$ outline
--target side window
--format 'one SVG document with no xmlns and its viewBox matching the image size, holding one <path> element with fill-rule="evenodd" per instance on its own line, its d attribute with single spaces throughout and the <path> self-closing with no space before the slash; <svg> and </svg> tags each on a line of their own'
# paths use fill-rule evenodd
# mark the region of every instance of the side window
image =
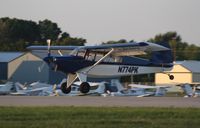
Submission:
<svg viewBox="0 0 200 128">
<path fill-rule="evenodd" d="M 86 61 L 87 60 L 94 61 L 96 57 L 96 53 L 87 52 L 85 56 Z"/>
<path fill-rule="evenodd" d="M 84 52 L 82 51 L 78 51 L 76 54 L 76 56 L 79 56 L 84 57 Z"/>
<path fill-rule="evenodd" d="M 109 57 L 107 57 L 102 61 L 105 62 L 115 62 L 114 59 L 114 57 L 113 59 L 110 55 Z"/>
<path fill-rule="evenodd" d="M 115 57 L 114 60 L 114 62 L 118 62 L 118 63 L 122 62 L 122 57 Z"/>
</svg>

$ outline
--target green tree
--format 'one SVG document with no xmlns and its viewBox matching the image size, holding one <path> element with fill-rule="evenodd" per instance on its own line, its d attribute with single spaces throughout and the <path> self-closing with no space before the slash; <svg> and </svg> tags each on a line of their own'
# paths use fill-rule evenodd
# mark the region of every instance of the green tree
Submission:
<svg viewBox="0 0 200 128">
<path fill-rule="evenodd" d="M 134 40 L 128 41 L 125 39 L 121 39 L 117 41 L 110 40 L 112 41 L 103 42 L 102 44 L 114 44 L 123 43 L 134 42 Z"/>
<path fill-rule="evenodd" d="M 70 38 L 70 34 L 66 33 L 68 32 L 63 32 L 65 33 L 62 33 L 60 39 L 59 37 L 59 41 L 62 41 L 66 38 Z"/>
<path fill-rule="evenodd" d="M 159 34 L 157 35 L 153 38 L 149 39 L 150 42 L 156 42 L 154 43 L 163 42 L 169 42 L 173 40 L 177 41 L 175 42 L 180 42 L 182 40 L 180 35 L 177 34 L 177 32 L 168 32 L 164 34 Z"/>
<path fill-rule="evenodd" d="M 50 40 L 55 41 L 57 40 L 59 36 L 62 31 L 61 30 L 56 23 L 54 23 L 51 21 L 46 19 L 42 21 L 39 21 L 39 27 L 41 39 L 41 41 L 45 42 L 47 39 L 52 39 Z"/>
<path fill-rule="evenodd" d="M 0 18 L 0 46 L 1 44 L 0 50 L 3 51 L 25 51 L 27 46 L 32 45 L 47 45 L 46 42 L 47 39 L 51 39 L 53 44 L 58 45 L 83 45 L 86 43 L 86 39 L 70 37 L 70 36 L 71 35 L 66 32 L 61 33 L 61 31 L 57 24 L 52 22 L 52 21 L 45 19 L 47 20 L 39 21 L 38 25 L 36 22 L 23 20 L 14 18 L 13 19 L 7 17 L 3 18 Z"/>
<path fill-rule="evenodd" d="M 84 46 L 86 42 L 86 39 L 80 38 L 66 37 L 64 38 L 62 38 L 62 40 L 55 42 L 55 45 L 66 45 L 79 46 Z"/>
<path fill-rule="evenodd" d="M 12 19 L 5 17 L 7 18 L 0 18 L 0 43 L 2 47 L 1 46 L 0 50 L 4 51 L 9 50 L 16 50 L 19 44 L 17 43 L 16 45 L 16 42 L 21 42 L 23 40 L 25 42 L 29 42 L 34 43 L 32 42 L 40 40 L 40 34 L 37 23 L 36 23 L 32 21 L 28 21 L 17 19 Z M 24 47 L 23 50 L 25 47 L 24 45 Z"/>
<path fill-rule="evenodd" d="M 179 35 L 175 32 L 166 32 L 168 33 L 160 34 L 156 35 L 155 37 L 150 39 L 150 40 L 148 41 L 157 43 L 162 42 L 164 42 L 169 43 L 173 52 L 173 53 L 175 60 L 200 60 L 200 54 L 199 56 L 200 52 L 200 47 L 197 46 L 193 44 L 190 44 L 186 42 L 182 42 L 181 36 Z"/>
</svg>

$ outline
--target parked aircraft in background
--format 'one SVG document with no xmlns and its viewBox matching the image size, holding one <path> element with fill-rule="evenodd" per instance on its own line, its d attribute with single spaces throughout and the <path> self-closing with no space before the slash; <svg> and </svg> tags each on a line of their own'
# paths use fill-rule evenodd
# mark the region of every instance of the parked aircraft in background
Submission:
<svg viewBox="0 0 200 128">
<path fill-rule="evenodd" d="M 166 92 L 167 92 L 167 88 L 170 88 L 170 86 L 155 86 L 143 85 L 133 84 L 128 85 L 132 87 L 132 89 L 137 89 L 141 91 L 142 93 L 142 90 L 144 94 L 143 95 L 139 95 L 138 97 L 153 96 L 165 96 Z"/>
<path fill-rule="evenodd" d="M 44 83 L 37 81 L 38 82 L 34 82 L 28 85 L 28 88 L 33 89 L 44 87 L 48 87 L 53 85 L 51 85 L 46 83 Z"/>
<path fill-rule="evenodd" d="M 135 96 L 140 97 L 155 96 L 163 96 L 165 95 L 167 90 L 166 89 L 170 87 L 168 86 L 151 86 L 145 85 L 131 84 L 127 85 L 131 87 L 132 88 L 128 89 L 124 88 L 118 80 L 113 80 L 115 81 L 112 81 L 114 86 L 116 86 L 118 91 L 116 92 L 111 92 L 110 95 L 113 96 Z"/>
<path fill-rule="evenodd" d="M 13 82 L 8 82 L 4 84 L 0 84 L 0 95 L 4 95 L 8 94 L 13 91 L 14 91 L 14 87 Z"/>
<path fill-rule="evenodd" d="M 200 87 L 199 83 L 197 84 L 190 84 L 186 83 L 185 84 L 181 84 L 177 85 L 180 86 L 183 90 L 186 95 L 183 97 L 196 97 L 200 96 Z"/>
<path fill-rule="evenodd" d="M 77 96 L 84 95 L 84 94 L 80 92 L 80 86 L 81 82 L 80 81 L 74 82 L 71 86 L 71 92 L 67 94 L 63 93 L 61 89 L 61 88 L 64 83 L 65 85 L 67 80 L 65 79 L 63 79 L 60 84 L 59 83 L 55 91 L 55 95 L 60 96 Z M 105 93 L 105 82 L 101 82 L 97 83 L 89 82 L 89 83 L 91 87 L 90 91 L 85 95 L 101 95 Z"/>
<path fill-rule="evenodd" d="M 53 70 L 58 71 L 64 72 L 67 76 L 67 82 L 61 86 L 62 92 L 67 94 L 71 92 L 71 85 L 75 82 L 77 78 L 81 81 L 80 88 L 80 93 L 88 93 L 90 89 L 90 85 L 87 81 L 87 77 L 106 78 L 117 76 L 135 75 L 162 72 L 167 70 L 171 70 L 173 63 L 172 65 L 173 60 L 171 52 L 169 48 L 153 43 L 147 42 L 143 42 L 135 43 L 135 42 L 120 44 L 113 44 L 94 46 L 50 46 L 50 40 L 48 40 L 48 46 L 31 46 L 27 49 L 34 50 L 48 50 L 48 56 L 43 59 Z M 143 55 L 148 53 L 151 52 L 151 58 L 147 59 L 136 57 L 135 56 L 139 55 Z M 61 50 L 73 50 L 71 54 L 67 56 L 63 56 Z M 60 53 L 60 56 L 55 56 L 51 55 L 51 50 L 58 50 L 58 53 Z M 170 79 L 174 79 L 174 75 L 167 74 Z"/>
<path fill-rule="evenodd" d="M 16 95 L 31 96 L 49 96 L 54 95 L 54 92 L 55 86 L 43 83 L 37 82 L 31 84 L 27 86 L 25 86 L 17 82 L 18 83 L 15 83 L 16 92 L 13 92 L 9 94 L 12 95 Z"/>
</svg>

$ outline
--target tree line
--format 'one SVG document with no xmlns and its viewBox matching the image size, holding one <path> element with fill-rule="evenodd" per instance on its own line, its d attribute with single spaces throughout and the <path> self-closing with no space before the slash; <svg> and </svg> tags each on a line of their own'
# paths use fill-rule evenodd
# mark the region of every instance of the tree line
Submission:
<svg viewBox="0 0 200 128">
<path fill-rule="evenodd" d="M 32 45 L 46 45 L 46 41 L 47 39 L 51 39 L 52 41 L 52 45 L 73 45 L 82 46 L 86 44 L 87 43 L 86 39 L 83 38 L 71 37 L 69 33 L 65 32 L 62 31 L 57 24 L 47 19 L 37 22 L 13 18 L 3 17 L 5 18 L 0 18 L 0 51 L 25 51 L 27 46 Z M 190 42 L 190 43 L 182 41 L 182 39 L 180 35 L 176 32 L 167 32 L 163 34 L 154 35 L 156 36 L 146 41 L 157 43 L 163 42 L 167 42 L 170 44 L 175 60 L 200 60 L 200 47 L 199 47 L 195 45 Z M 134 40 L 128 41 L 126 39 L 122 39 L 117 41 L 112 41 L 102 42 L 102 44 L 124 43 L 130 42 L 134 42 Z"/>
<path fill-rule="evenodd" d="M 167 32 L 163 34 L 159 34 L 154 37 L 146 41 L 156 43 L 158 44 L 162 42 L 168 43 L 170 46 L 172 50 L 172 53 L 174 57 L 174 60 L 200 60 L 200 47 L 197 46 L 191 43 L 186 42 L 182 41 L 182 39 L 180 35 L 177 32 L 173 31 L 175 32 L 171 31 L 173 32 Z M 117 41 L 110 41 L 101 43 L 104 44 L 108 44 L 123 43 L 134 42 L 134 40 L 128 41 L 126 39 L 122 39 Z"/>
<path fill-rule="evenodd" d="M 71 37 L 69 33 L 65 32 L 64 32 L 59 28 L 57 24 L 47 19 L 40 21 L 37 23 L 33 21 L 29 21 L 20 19 L 4 17 L 5 18 L 0 18 L 0 51 L 25 51 L 27 46 L 32 45 L 46 45 L 46 40 L 51 38 L 53 46 L 54 45 L 83 45 L 86 43 L 86 39 L 81 38 L 77 38 Z"/>
</svg>

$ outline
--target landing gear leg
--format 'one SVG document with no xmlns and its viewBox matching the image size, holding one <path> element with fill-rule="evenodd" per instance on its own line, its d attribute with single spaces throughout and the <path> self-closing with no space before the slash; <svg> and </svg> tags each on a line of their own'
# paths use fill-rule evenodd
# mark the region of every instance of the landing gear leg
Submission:
<svg viewBox="0 0 200 128">
<path fill-rule="evenodd" d="M 89 83 L 85 82 L 83 82 L 82 84 L 81 82 L 80 88 L 80 92 L 86 94 L 84 93 L 88 93 L 90 91 L 90 87 Z"/>
<path fill-rule="evenodd" d="M 70 93 L 71 91 L 71 86 L 67 87 L 67 83 L 65 82 L 66 83 L 62 83 L 61 87 L 61 91 L 66 94 Z"/>
</svg>

